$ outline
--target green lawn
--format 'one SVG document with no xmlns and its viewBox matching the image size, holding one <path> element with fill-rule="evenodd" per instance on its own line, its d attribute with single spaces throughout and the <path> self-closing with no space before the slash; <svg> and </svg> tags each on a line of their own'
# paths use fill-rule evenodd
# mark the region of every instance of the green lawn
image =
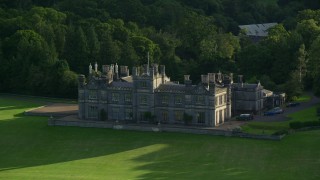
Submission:
<svg viewBox="0 0 320 180">
<path fill-rule="evenodd" d="M 107 179 L 244 179 L 320 179 L 320 155 L 320 131 L 303 132 L 290 135 L 281 141 L 271 141 L 199 135 L 172 133 L 162 133 L 119 131 L 107 129 L 64 127 L 47 127 L 47 117 L 26 117 L 21 114 L 24 110 L 38 106 L 42 102 L 22 101 L 16 99 L 0 97 L 0 179 Z"/>
<path fill-rule="evenodd" d="M 242 130 L 249 133 L 260 134 L 264 134 L 262 133 L 268 134 L 272 134 L 277 131 L 284 130 L 289 130 L 289 124 L 290 122 L 299 121 L 301 122 L 306 121 L 315 121 L 319 119 L 319 118 L 316 114 L 316 110 L 320 105 L 313 107 L 296 112 L 289 115 L 288 116 L 290 119 L 290 121 L 278 122 L 250 122 L 243 126 L 242 125 Z"/>
<path fill-rule="evenodd" d="M 298 102 L 306 102 L 311 100 L 311 96 L 310 95 L 305 93 L 306 94 L 303 94 L 294 101 Z"/>
</svg>

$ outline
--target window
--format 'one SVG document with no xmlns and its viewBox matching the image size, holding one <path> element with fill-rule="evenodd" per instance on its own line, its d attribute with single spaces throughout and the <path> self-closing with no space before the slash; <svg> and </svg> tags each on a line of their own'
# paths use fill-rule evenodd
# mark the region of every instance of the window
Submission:
<svg viewBox="0 0 320 180">
<path fill-rule="evenodd" d="M 125 109 L 125 119 L 128 120 L 132 120 L 132 115 L 133 117 L 132 110 L 133 109 Z"/>
<path fill-rule="evenodd" d="M 222 105 L 222 101 L 223 103 L 222 98 L 223 96 L 219 96 L 219 105 Z"/>
<path fill-rule="evenodd" d="M 119 118 L 119 108 L 112 108 L 112 119 L 118 120 Z"/>
<path fill-rule="evenodd" d="M 140 81 L 140 87 L 145 88 L 147 88 L 147 82 L 146 81 L 142 81 L 141 83 Z"/>
<path fill-rule="evenodd" d="M 98 110 L 97 106 L 89 106 L 88 111 L 88 118 L 98 118 Z"/>
<path fill-rule="evenodd" d="M 97 91 L 89 90 L 89 99 L 97 99 Z"/>
<path fill-rule="evenodd" d="M 119 100 L 119 94 L 117 93 L 112 93 L 112 101 L 114 102 L 118 102 Z"/>
<path fill-rule="evenodd" d="M 132 100 L 132 95 L 130 94 L 125 94 L 125 102 L 131 102 Z"/>
<path fill-rule="evenodd" d="M 224 104 L 228 103 L 227 102 L 227 95 L 225 93 L 224 98 Z"/>
<path fill-rule="evenodd" d="M 215 97 L 215 104 L 217 107 L 218 103 L 218 97 Z"/>
<path fill-rule="evenodd" d="M 198 112 L 197 115 L 197 122 L 200 124 L 204 124 L 205 122 L 205 113 L 203 112 Z"/>
<path fill-rule="evenodd" d="M 105 91 L 101 91 L 101 98 L 105 100 L 106 98 L 107 100 L 107 92 Z"/>
<path fill-rule="evenodd" d="M 184 112 L 182 111 L 175 111 L 175 121 L 179 122 L 183 120 L 183 118 Z"/>
<path fill-rule="evenodd" d="M 79 99 L 84 99 L 84 90 L 79 90 L 78 94 L 79 92 L 79 97 L 78 95 Z"/>
<path fill-rule="evenodd" d="M 175 104 L 182 104 L 182 96 L 181 95 L 177 95 L 176 97 L 175 95 Z"/>
<path fill-rule="evenodd" d="M 141 96 L 140 97 L 140 104 L 143 105 L 147 105 L 147 96 L 143 95 Z"/>
<path fill-rule="evenodd" d="M 204 104 L 204 96 L 196 96 L 196 103 L 199 104 Z"/>
<path fill-rule="evenodd" d="M 168 95 L 163 95 L 162 98 L 162 103 L 164 104 L 168 104 L 168 98 L 169 100 Z"/>
<path fill-rule="evenodd" d="M 167 122 L 168 120 L 168 112 L 166 111 L 162 111 L 162 122 Z"/>
</svg>

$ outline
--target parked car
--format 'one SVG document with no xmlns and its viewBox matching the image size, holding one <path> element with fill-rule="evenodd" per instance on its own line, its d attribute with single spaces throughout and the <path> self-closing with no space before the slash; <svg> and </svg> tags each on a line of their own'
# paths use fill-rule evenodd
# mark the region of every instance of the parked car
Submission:
<svg viewBox="0 0 320 180">
<path fill-rule="evenodd" d="M 270 110 L 269 111 L 265 111 L 264 114 L 264 116 L 269 116 L 277 114 L 273 111 L 271 110 Z"/>
<path fill-rule="evenodd" d="M 276 107 L 271 110 L 276 114 L 282 114 L 284 112 L 282 108 L 278 107 Z"/>
<path fill-rule="evenodd" d="M 276 107 L 268 111 L 264 112 L 264 116 L 268 116 L 278 114 L 282 114 L 284 112 L 282 108 L 278 107 Z"/>
<path fill-rule="evenodd" d="M 291 102 L 287 104 L 286 107 L 295 107 L 300 105 L 300 103 L 298 102 Z"/>
<path fill-rule="evenodd" d="M 249 120 L 253 120 L 254 118 L 252 114 L 241 114 L 237 117 L 236 118 L 237 120 L 248 121 Z"/>
</svg>

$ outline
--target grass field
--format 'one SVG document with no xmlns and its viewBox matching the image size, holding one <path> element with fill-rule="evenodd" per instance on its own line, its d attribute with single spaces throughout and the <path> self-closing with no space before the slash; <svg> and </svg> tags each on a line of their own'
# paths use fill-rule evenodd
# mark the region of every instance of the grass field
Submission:
<svg viewBox="0 0 320 180">
<path fill-rule="evenodd" d="M 38 102 L 0 97 L 0 179 L 139 179 L 269 179 L 320 179 L 320 155 L 320 131 L 303 132 L 290 135 L 281 141 L 269 141 L 187 134 L 120 131 L 104 129 L 65 127 L 47 127 L 47 117 L 26 117 L 21 114 L 24 110 L 38 106 L 42 102 Z"/>
</svg>

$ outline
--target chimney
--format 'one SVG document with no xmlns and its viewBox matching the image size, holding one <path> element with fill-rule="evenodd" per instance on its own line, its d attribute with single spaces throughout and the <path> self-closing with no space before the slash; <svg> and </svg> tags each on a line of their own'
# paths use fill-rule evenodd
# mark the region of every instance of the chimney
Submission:
<svg viewBox="0 0 320 180">
<path fill-rule="evenodd" d="M 110 69 L 111 73 L 114 74 L 114 64 L 111 64 Z"/>
<path fill-rule="evenodd" d="M 85 85 L 85 76 L 81 74 L 79 75 L 78 76 L 79 87 L 80 85 L 81 87 Z"/>
<path fill-rule="evenodd" d="M 148 64 L 144 64 L 143 67 L 143 73 L 150 75 L 149 74 L 149 69 Z"/>
<path fill-rule="evenodd" d="M 89 73 L 91 76 L 92 72 L 92 66 L 90 62 L 89 69 Z"/>
<path fill-rule="evenodd" d="M 230 73 L 229 77 L 230 75 L 229 79 L 230 77 L 230 84 L 234 83 L 233 82 L 233 73 Z"/>
<path fill-rule="evenodd" d="M 95 64 L 95 72 L 98 72 L 98 65 L 96 61 Z"/>
<path fill-rule="evenodd" d="M 217 75 L 218 75 L 217 80 L 220 84 L 222 81 L 222 75 L 220 71 L 219 71 Z"/>
<path fill-rule="evenodd" d="M 209 84 L 210 83 L 215 83 L 215 73 L 208 73 Z"/>
<path fill-rule="evenodd" d="M 216 77 L 215 73 L 208 73 L 209 85 L 209 91 L 211 94 L 215 94 L 215 84 L 216 82 L 215 75 Z"/>
<path fill-rule="evenodd" d="M 185 86 L 187 86 L 188 87 L 192 85 L 192 81 L 188 78 L 190 78 L 190 75 L 184 75 L 184 82 Z"/>
<path fill-rule="evenodd" d="M 159 72 L 158 68 L 158 64 L 154 64 L 154 72 L 156 76 Z"/>
<path fill-rule="evenodd" d="M 208 84 L 209 83 L 208 76 L 209 75 L 201 75 L 201 82 L 204 84 Z"/>
<path fill-rule="evenodd" d="M 138 76 L 138 71 L 137 67 L 133 67 L 132 70 L 132 75 L 134 76 Z"/>
<path fill-rule="evenodd" d="M 160 66 L 160 71 L 161 75 L 163 75 L 164 77 L 165 73 L 165 66 L 163 65 Z"/>
<path fill-rule="evenodd" d="M 243 82 L 243 75 L 238 75 L 238 83 L 242 84 Z"/>
<path fill-rule="evenodd" d="M 154 67 L 153 66 L 150 68 L 148 67 L 150 71 L 149 70 L 149 75 L 152 77 L 154 77 Z"/>
<path fill-rule="evenodd" d="M 105 74 L 108 72 L 108 66 L 106 65 L 102 65 L 102 73 Z"/>
</svg>

